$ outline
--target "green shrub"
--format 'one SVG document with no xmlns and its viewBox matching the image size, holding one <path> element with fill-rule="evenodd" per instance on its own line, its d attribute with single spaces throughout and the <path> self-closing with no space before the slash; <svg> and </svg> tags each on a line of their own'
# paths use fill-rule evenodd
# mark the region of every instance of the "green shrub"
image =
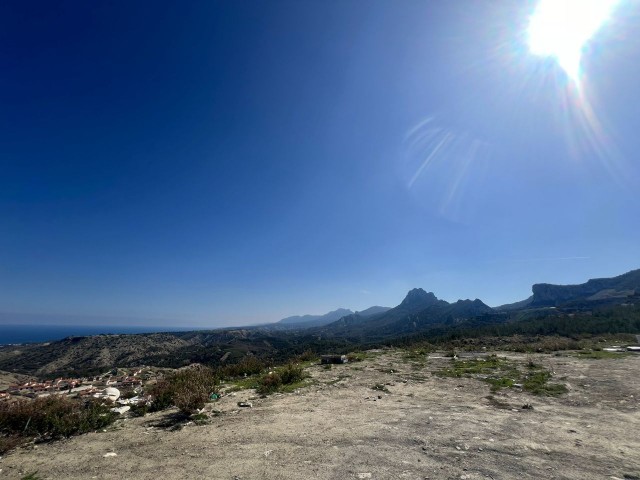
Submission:
<svg viewBox="0 0 640 480">
<path fill-rule="evenodd" d="M 103 428 L 115 421 L 116 415 L 110 411 L 110 405 L 94 399 L 87 401 L 72 399 L 62 395 L 52 395 L 31 400 L 20 400 L 13 402 L 6 402 L 0 403 L 0 433 L 7 438 L 15 436 L 45 440 L 72 436 Z"/>
<path fill-rule="evenodd" d="M 349 363 L 357 362 L 361 362 L 367 358 L 369 354 L 366 352 L 355 351 L 357 352 L 352 352 L 347 354 L 347 359 Z"/>
<path fill-rule="evenodd" d="M 307 350 L 298 356 L 297 355 L 296 361 L 301 362 L 308 362 L 317 361 L 318 359 L 318 355 L 314 352 L 311 350 Z"/>
<path fill-rule="evenodd" d="M 264 395 L 272 393 L 282 389 L 282 387 L 293 385 L 309 377 L 302 366 L 289 363 L 289 364 L 265 375 L 259 380 L 258 385 L 257 392 Z"/>
<path fill-rule="evenodd" d="M 267 374 L 260 379 L 257 390 L 259 394 L 265 395 L 276 392 L 283 384 L 282 379 L 276 371 L 271 373 Z"/>
<path fill-rule="evenodd" d="M 198 410 L 203 408 L 208 401 L 211 393 L 215 392 L 219 383 L 219 379 L 213 370 L 207 367 L 195 367 L 178 371 L 161 380 L 151 388 L 149 393 L 152 400 L 150 410 L 155 411 L 162 410 L 175 405 L 182 413 L 191 414 Z"/>
<path fill-rule="evenodd" d="M 42 480 L 42 476 L 41 478 L 38 474 L 38 471 L 35 471 L 37 472 L 30 473 L 22 477 L 21 480 Z"/>
<path fill-rule="evenodd" d="M 261 373 L 265 368 L 264 362 L 252 355 L 245 356 L 238 364 L 227 365 L 221 369 L 221 375 L 226 378 L 255 375 Z"/>
<path fill-rule="evenodd" d="M 280 376 L 284 385 L 287 385 L 299 382 L 306 378 L 307 376 L 302 366 L 297 365 L 290 363 L 278 370 Z"/>
</svg>

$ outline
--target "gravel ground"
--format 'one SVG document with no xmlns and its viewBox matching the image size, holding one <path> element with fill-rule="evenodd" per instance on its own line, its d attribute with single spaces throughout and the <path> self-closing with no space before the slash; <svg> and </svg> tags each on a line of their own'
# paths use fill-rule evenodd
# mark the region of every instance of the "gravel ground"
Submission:
<svg viewBox="0 0 640 480">
<path fill-rule="evenodd" d="M 107 431 L 17 450 L 0 459 L 0 478 L 19 479 L 34 471 L 43 479 L 300 479 L 561 479 L 640 478 L 640 415 L 638 410 L 640 395 L 640 356 L 634 355 L 616 359 L 592 360 L 568 356 L 503 354 L 523 366 L 530 359 L 554 372 L 554 382 L 565 383 L 570 392 L 559 397 L 540 397 L 509 388 L 491 396 L 488 384 L 473 378 L 443 378 L 432 374 L 452 361 L 433 353 L 426 362 L 409 360 L 402 351 L 375 352 L 363 362 L 334 366 L 330 371 L 316 365 L 309 368 L 314 383 L 291 394 L 276 394 L 260 400 L 251 389 L 230 394 L 207 407 L 222 412 L 206 425 L 187 425 L 177 431 L 161 427 L 170 417 L 170 412 L 123 420 Z M 253 408 L 238 408 L 239 401 L 252 401 Z M 530 403 L 534 409 L 521 408 Z"/>
</svg>

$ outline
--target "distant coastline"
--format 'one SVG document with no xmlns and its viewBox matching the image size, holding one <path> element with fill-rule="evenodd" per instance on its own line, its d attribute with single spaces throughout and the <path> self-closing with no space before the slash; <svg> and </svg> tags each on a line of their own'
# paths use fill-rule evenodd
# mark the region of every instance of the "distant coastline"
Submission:
<svg viewBox="0 0 640 480">
<path fill-rule="evenodd" d="M 112 325 L 89 326 L 77 325 L 16 324 L 0 324 L 0 345 L 46 342 L 59 340 L 71 336 L 86 336 L 102 334 L 127 334 L 150 333 L 177 331 L 187 331 L 198 330 L 198 328 L 190 327 L 146 326 Z"/>
</svg>

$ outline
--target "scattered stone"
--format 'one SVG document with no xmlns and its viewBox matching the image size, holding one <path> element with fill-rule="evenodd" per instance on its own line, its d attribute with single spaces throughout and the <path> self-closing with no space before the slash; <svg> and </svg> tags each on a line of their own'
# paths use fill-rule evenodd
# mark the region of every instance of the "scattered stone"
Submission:
<svg viewBox="0 0 640 480">
<path fill-rule="evenodd" d="M 114 452 L 109 452 L 105 454 L 102 456 L 106 458 L 111 457 L 115 457 L 118 455 Z"/>
<path fill-rule="evenodd" d="M 531 404 L 527 403 L 522 406 L 522 409 L 533 410 L 533 406 Z"/>
<path fill-rule="evenodd" d="M 237 404 L 239 407 L 252 408 L 252 403 L 250 402 L 238 402 Z"/>
<path fill-rule="evenodd" d="M 131 407 L 127 405 L 119 407 L 111 408 L 111 411 L 119 414 L 123 414 L 130 410 Z"/>
<path fill-rule="evenodd" d="M 364 472 L 366 473 L 357 473 L 357 478 L 360 479 L 367 479 L 372 478 L 372 474 L 368 472 Z"/>
</svg>

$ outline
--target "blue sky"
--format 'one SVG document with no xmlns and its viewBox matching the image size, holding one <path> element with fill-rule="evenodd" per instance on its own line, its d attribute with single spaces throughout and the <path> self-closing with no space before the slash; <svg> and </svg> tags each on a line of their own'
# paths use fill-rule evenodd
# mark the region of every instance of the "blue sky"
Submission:
<svg viewBox="0 0 640 480">
<path fill-rule="evenodd" d="M 553 60 L 528 53 L 525 30 L 535 2 L 506 1 L 472 2 L 351 0 L 272 2 L 4 2 L 0 11 L 0 311 L 61 319 L 150 319 L 150 323 L 213 326 L 266 322 L 294 314 L 398 304 L 410 288 L 422 287 L 447 300 L 478 297 L 491 306 L 527 298 L 532 283 L 580 283 L 592 277 L 617 275 L 640 266 L 639 180 L 640 43 L 637 38 L 638 6 L 624 0 L 609 21 L 585 48 L 583 85 L 577 90 Z"/>
</svg>

